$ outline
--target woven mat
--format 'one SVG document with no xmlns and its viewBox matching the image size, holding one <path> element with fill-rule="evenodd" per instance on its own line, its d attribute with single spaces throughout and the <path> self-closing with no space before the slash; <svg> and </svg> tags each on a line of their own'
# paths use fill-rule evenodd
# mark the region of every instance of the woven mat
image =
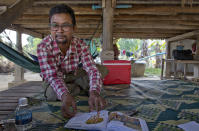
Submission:
<svg viewBox="0 0 199 131">
<path fill-rule="evenodd" d="M 146 120 L 149 130 L 160 131 L 164 130 L 165 131 L 180 131 L 182 130 L 176 126 L 189 121 L 195 121 L 199 123 L 199 87 L 191 83 L 181 81 L 167 80 L 158 81 L 150 80 L 134 80 L 128 89 L 126 85 L 123 89 L 121 85 L 119 86 L 122 88 L 115 88 L 112 86 L 106 88 L 106 99 L 108 102 L 108 106 L 105 108 L 110 111 L 118 111 L 126 113 L 136 110 L 140 112 L 135 116 Z M 33 113 L 33 130 L 38 131 L 38 130 L 45 131 L 53 130 L 62 131 L 67 131 L 63 127 L 68 120 L 62 117 L 60 110 L 61 102 L 49 102 L 43 101 L 41 96 L 38 96 L 30 100 L 31 102 Z M 77 107 L 79 112 L 88 112 L 88 97 L 84 96 L 78 96 L 76 99 L 77 103 Z"/>
</svg>

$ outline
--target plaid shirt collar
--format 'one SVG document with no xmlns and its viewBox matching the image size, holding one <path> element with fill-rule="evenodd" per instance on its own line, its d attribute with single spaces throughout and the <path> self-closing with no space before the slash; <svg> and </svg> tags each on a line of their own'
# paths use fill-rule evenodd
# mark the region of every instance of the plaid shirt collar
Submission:
<svg viewBox="0 0 199 131">
<path fill-rule="evenodd" d="M 49 44 L 50 48 L 54 49 L 53 50 L 53 54 L 56 56 L 57 55 L 61 55 L 62 54 L 60 49 L 59 49 L 58 45 L 55 40 L 54 41 L 51 35 L 49 35 L 49 39 L 50 39 L 48 43 L 46 44 Z M 69 49 L 66 53 L 66 54 L 70 55 L 68 54 L 73 54 L 77 53 L 77 50 L 75 42 L 76 39 L 73 35 Z"/>
</svg>

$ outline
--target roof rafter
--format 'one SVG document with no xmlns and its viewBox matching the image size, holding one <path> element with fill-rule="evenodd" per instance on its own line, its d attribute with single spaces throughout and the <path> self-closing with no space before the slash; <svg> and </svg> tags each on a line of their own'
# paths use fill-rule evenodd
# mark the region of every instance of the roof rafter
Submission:
<svg viewBox="0 0 199 131">
<path fill-rule="evenodd" d="M 14 21 L 15 20 L 22 15 L 22 14 L 25 9 L 26 8 L 30 7 L 33 3 L 33 0 L 20 0 L 19 2 L 15 4 L 12 8 L 8 8 L 6 12 L 5 12 L 1 15 L 0 16 L 0 33 L 10 26 Z"/>
<path fill-rule="evenodd" d="M 167 39 L 168 42 L 180 40 L 188 38 L 194 36 L 199 35 L 199 30 L 195 30 L 195 31 L 190 32 L 182 34 L 183 35 L 180 35 L 173 37 Z"/>
<path fill-rule="evenodd" d="M 22 27 L 14 25 L 12 25 L 8 28 L 12 30 L 17 30 L 15 31 L 19 30 L 23 33 L 33 36 L 33 37 L 42 38 L 44 34 L 39 33 L 39 32 L 28 29 L 26 29 Z"/>
</svg>

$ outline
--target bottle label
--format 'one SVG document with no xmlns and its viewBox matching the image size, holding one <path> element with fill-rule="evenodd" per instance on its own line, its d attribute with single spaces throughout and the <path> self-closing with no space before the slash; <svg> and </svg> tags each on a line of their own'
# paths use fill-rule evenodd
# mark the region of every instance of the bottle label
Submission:
<svg viewBox="0 0 199 131">
<path fill-rule="evenodd" d="M 18 110 L 20 111 L 16 112 L 16 116 L 15 121 L 16 119 L 15 123 L 16 121 L 16 125 L 22 125 L 30 123 L 32 120 L 32 112 L 28 110 Z"/>
</svg>

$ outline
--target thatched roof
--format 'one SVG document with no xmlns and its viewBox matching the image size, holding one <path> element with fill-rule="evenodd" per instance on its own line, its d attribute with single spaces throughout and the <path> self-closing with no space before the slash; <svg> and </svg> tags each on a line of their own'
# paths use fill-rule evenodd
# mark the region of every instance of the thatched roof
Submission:
<svg viewBox="0 0 199 131">
<path fill-rule="evenodd" d="M 199 0 L 116 0 L 116 5 L 120 7 L 126 5 L 130 7 L 126 8 L 115 8 L 114 13 L 113 32 L 113 36 L 117 38 L 121 37 L 126 38 L 159 38 L 163 39 L 172 37 L 186 33 L 194 31 L 199 30 Z M 48 13 L 50 8 L 56 4 L 65 3 L 71 6 L 75 11 L 77 22 L 77 28 L 76 35 L 83 38 L 91 38 L 95 31 L 95 37 L 99 37 L 102 33 L 102 8 L 94 9 L 91 8 L 97 5 L 101 6 L 103 0 L 0 0 L 0 33 L 6 28 L 17 28 L 23 30 L 23 32 L 31 34 L 40 37 L 49 34 L 48 19 Z"/>
</svg>

